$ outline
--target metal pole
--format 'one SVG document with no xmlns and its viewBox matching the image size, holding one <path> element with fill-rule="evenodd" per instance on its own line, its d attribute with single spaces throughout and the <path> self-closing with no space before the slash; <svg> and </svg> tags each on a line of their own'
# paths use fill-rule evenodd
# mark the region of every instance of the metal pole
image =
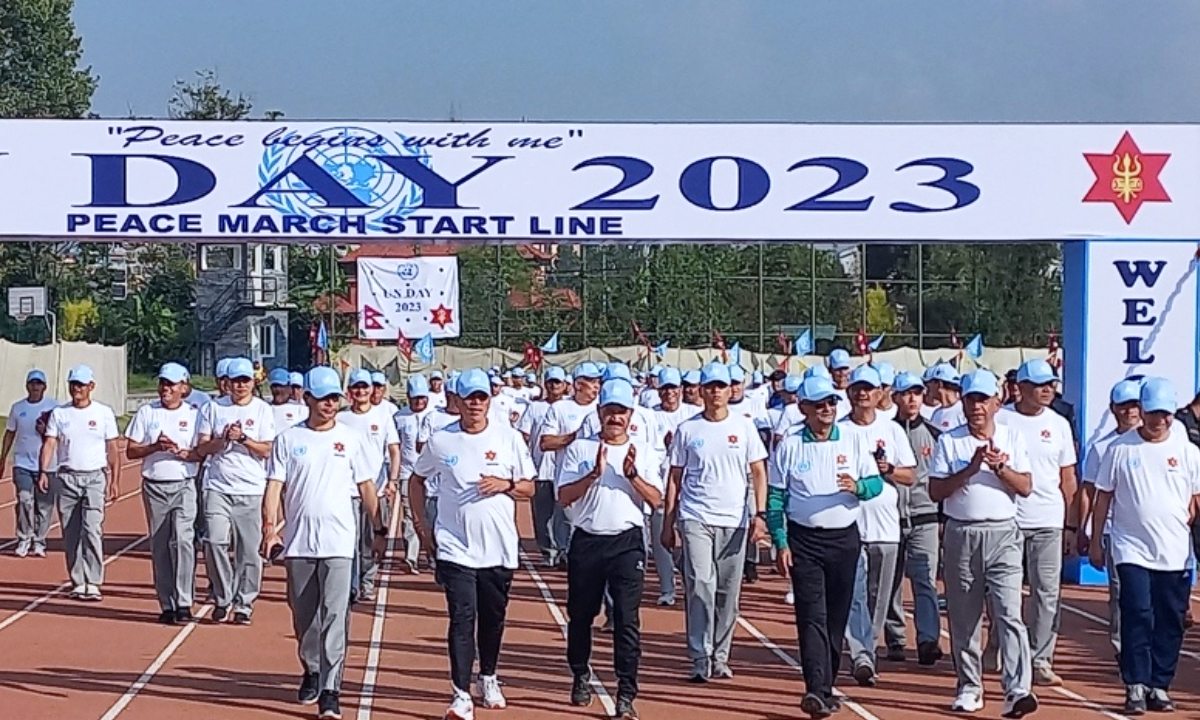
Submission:
<svg viewBox="0 0 1200 720">
<path fill-rule="evenodd" d="M 766 352 L 765 339 L 765 311 L 764 307 L 765 303 L 764 270 L 764 243 L 759 242 L 758 247 L 758 308 L 759 312 L 758 325 L 758 352 Z"/>
<path fill-rule="evenodd" d="M 814 243 L 809 243 L 810 257 L 810 311 L 808 322 L 810 331 L 813 335 L 813 339 L 814 351 L 816 342 L 815 331 L 817 313 L 816 290 L 816 247 Z"/>
<path fill-rule="evenodd" d="M 336 249 L 334 245 L 329 245 L 329 274 L 328 283 L 329 313 L 328 344 L 326 350 L 326 363 L 332 367 L 332 353 L 336 331 L 336 311 L 335 278 L 337 264 L 336 259 Z"/>
<path fill-rule="evenodd" d="M 923 272 L 924 266 L 923 249 L 924 243 L 917 243 L 917 258 L 918 266 L 917 271 L 918 293 L 918 321 L 917 325 L 918 341 L 918 350 L 923 351 L 925 346 L 924 331 L 924 302 L 923 298 L 924 284 Z"/>
<path fill-rule="evenodd" d="M 861 328 L 864 332 L 868 332 L 868 310 L 867 295 L 866 248 L 866 244 L 858 244 L 858 251 L 860 278 L 861 317 L 860 324 Z"/>
<path fill-rule="evenodd" d="M 503 259 L 501 245 L 496 245 L 495 259 L 496 287 L 496 309 L 497 315 L 496 334 L 496 348 L 503 351 L 504 294 Z"/>
<path fill-rule="evenodd" d="M 588 297 L 587 268 L 588 246 L 585 244 L 580 246 L 580 270 L 581 292 L 581 309 L 582 313 L 581 328 L 581 349 L 589 349 L 588 321 L 588 310 L 589 306 Z"/>
</svg>

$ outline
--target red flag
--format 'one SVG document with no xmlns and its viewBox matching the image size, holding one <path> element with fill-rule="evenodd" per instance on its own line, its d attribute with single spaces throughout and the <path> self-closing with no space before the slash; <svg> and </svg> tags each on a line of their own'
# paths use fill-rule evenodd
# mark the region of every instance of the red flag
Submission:
<svg viewBox="0 0 1200 720">
<path fill-rule="evenodd" d="M 859 355 L 867 355 L 869 352 L 869 344 L 865 330 L 864 328 L 859 328 L 856 334 L 855 339 L 856 350 Z"/>
<path fill-rule="evenodd" d="M 399 351 L 409 362 L 412 359 L 413 347 L 411 342 L 404 336 L 402 331 L 399 331 L 397 345 Z"/>
<path fill-rule="evenodd" d="M 1050 330 L 1048 336 L 1048 354 L 1047 359 L 1050 365 L 1057 370 L 1061 369 L 1062 365 L 1062 359 L 1059 353 L 1060 347 L 1057 335 L 1054 330 Z"/>
<path fill-rule="evenodd" d="M 726 344 L 724 339 L 720 333 L 713 328 L 712 333 L 713 343 L 715 348 L 721 351 L 721 358 L 723 363 L 728 363 L 728 358 Z"/>
<path fill-rule="evenodd" d="M 526 340 L 524 351 L 524 364 L 532 367 L 536 367 L 540 368 L 543 360 L 542 352 L 539 347 Z"/>
<path fill-rule="evenodd" d="M 787 356 L 791 356 L 792 346 L 781 329 L 777 336 L 777 341 L 779 345 L 781 353 Z"/>
<path fill-rule="evenodd" d="M 960 348 L 961 344 L 955 329 L 952 324 L 950 327 L 950 340 L 952 347 L 956 348 Z"/>
</svg>

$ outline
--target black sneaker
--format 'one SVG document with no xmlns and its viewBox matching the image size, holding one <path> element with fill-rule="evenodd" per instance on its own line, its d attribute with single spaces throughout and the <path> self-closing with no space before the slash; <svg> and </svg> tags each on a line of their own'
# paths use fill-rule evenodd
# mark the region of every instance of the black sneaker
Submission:
<svg viewBox="0 0 1200 720">
<path fill-rule="evenodd" d="M 864 662 L 856 665 L 853 669 L 852 676 L 860 687 L 874 687 L 876 684 L 876 674 L 875 670 L 870 663 Z"/>
<path fill-rule="evenodd" d="M 157 620 L 158 624 L 171 625 L 175 624 L 175 612 L 168 610 L 160 613 Z"/>
<path fill-rule="evenodd" d="M 342 717 L 340 706 L 339 694 L 337 692 L 325 690 L 320 693 L 318 704 L 318 717 L 322 719 L 335 720 L 340 720 Z"/>
<path fill-rule="evenodd" d="M 758 582 L 759 578 L 758 569 L 756 563 L 747 563 L 744 568 L 744 581 L 748 584 L 754 584 Z"/>
<path fill-rule="evenodd" d="M 1126 696 L 1123 711 L 1125 715 L 1140 715 L 1145 713 L 1147 709 L 1146 690 L 1142 685 L 1135 684 L 1127 686 L 1126 691 Z"/>
<path fill-rule="evenodd" d="M 243 611 L 236 611 L 233 616 L 233 623 L 237 625 L 251 625 L 251 617 L 250 613 Z"/>
<path fill-rule="evenodd" d="M 177 624 L 188 624 L 194 622 L 194 617 L 189 609 L 182 609 L 180 610 L 176 610 L 174 614 L 174 619 Z"/>
<path fill-rule="evenodd" d="M 638 720 L 638 715 L 633 703 L 633 698 L 625 696 L 619 696 L 616 703 L 615 716 L 618 720 Z"/>
<path fill-rule="evenodd" d="M 837 712 L 841 710 L 842 706 L 841 701 L 831 693 L 824 695 L 823 699 L 828 709 L 832 712 Z"/>
<path fill-rule="evenodd" d="M 1146 693 L 1145 702 L 1148 710 L 1156 712 L 1174 712 L 1175 707 L 1166 690 L 1157 688 L 1152 688 Z"/>
<path fill-rule="evenodd" d="M 217 606 L 214 610 L 211 617 L 212 617 L 213 622 L 218 623 L 225 621 L 230 610 L 226 607 L 221 607 Z"/>
<path fill-rule="evenodd" d="M 589 685 L 588 678 L 582 676 L 578 676 L 574 678 L 571 691 L 571 705 L 579 707 L 587 707 L 591 705 L 593 701 L 593 696 Z"/>
<path fill-rule="evenodd" d="M 812 718 L 816 719 L 825 718 L 832 714 L 832 711 L 828 704 L 819 696 L 812 693 L 805 695 L 801 701 L 800 706 L 801 710 L 807 714 Z"/>
<path fill-rule="evenodd" d="M 319 673 L 306 673 L 302 678 L 297 697 L 299 702 L 303 705 L 311 705 L 317 701 L 321 694 L 319 687 Z"/>
<path fill-rule="evenodd" d="M 937 641 L 927 641 L 918 644 L 918 664 L 924 666 L 931 666 L 935 664 L 945 656 Z"/>
<path fill-rule="evenodd" d="M 907 659 L 906 648 L 901 646 L 894 646 L 888 648 L 886 657 L 888 661 L 895 662 L 905 662 Z"/>
</svg>

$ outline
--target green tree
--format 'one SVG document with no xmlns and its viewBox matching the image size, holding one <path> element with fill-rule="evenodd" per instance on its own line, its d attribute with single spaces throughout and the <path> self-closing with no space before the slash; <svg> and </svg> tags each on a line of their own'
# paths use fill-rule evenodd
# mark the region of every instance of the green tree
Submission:
<svg viewBox="0 0 1200 720">
<path fill-rule="evenodd" d="M 97 82 L 90 69 L 80 67 L 82 44 L 71 18 L 73 0 L 5 0 L 0 6 L 0 116 L 11 118 L 79 118 L 88 112 Z"/>
<path fill-rule="evenodd" d="M 204 69 L 196 72 L 196 78 L 192 81 L 176 80 L 172 96 L 168 102 L 168 114 L 171 119 L 180 120 L 241 120 L 249 117 L 253 107 L 251 100 L 241 93 L 235 95 L 221 86 L 215 71 Z"/>
</svg>

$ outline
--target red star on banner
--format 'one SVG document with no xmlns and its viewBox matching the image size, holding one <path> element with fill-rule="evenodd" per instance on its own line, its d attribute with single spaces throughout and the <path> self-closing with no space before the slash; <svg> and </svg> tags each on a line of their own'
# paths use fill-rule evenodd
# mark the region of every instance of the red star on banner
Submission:
<svg viewBox="0 0 1200 720">
<path fill-rule="evenodd" d="M 453 322 L 452 315 L 452 310 L 439 303 L 439 306 L 432 310 L 431 322 L 444 329 L 445 327 Z"/>
<path fill-rule="evenodd" d="M 494 461 L 496 457 L 496 453 L 490 450 L 485 452 L 485 457 L 487 461 Z"/>
<path fill-rule="evenodd" d="M 1159 177 L 1170 155 L 1166 153 L 1143 153 L 1132 138 L 1127 130 L 1112 153 L 1098 154 L 1085 153 L 1084 157 L 1097 178 L 1082 202 L 1112 202 L 1126 223 L 1130 224 L 1144 202 L 1172 202 Z"/>
</svg>

